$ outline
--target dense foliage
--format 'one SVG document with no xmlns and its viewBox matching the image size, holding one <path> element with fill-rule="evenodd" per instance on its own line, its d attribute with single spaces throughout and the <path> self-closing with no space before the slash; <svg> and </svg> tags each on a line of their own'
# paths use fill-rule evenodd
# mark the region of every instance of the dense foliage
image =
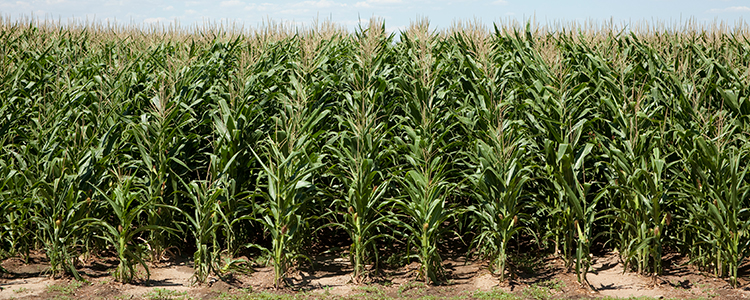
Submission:
<svg viewBox="0 0 750 300">
<path fill-rule="evenodd" d="M 247 253 L 274 266 L 277 285 L 283 285 L 288 268 L 305 261 L 316 236 L 332 234 L 349 239 L 348 253 L 358 282 L 383 262 L 382 249 L 405 249 L 402 258 L 420 262 L 419 278 L 435 282 L 445 281 L 440 246 L 453 234 L 467 237 L 470 253 L 491 260 L 490 270 L 505 277 L 512 241 L 562 257 L 585 285 L 593 249 L 616 250 L 633 272 L 659 275 L 665 251 L 684 255 L 696 266 L 736 284 L 738 269 L 750 253 L 750 204 L 747 173 L 750 156 L 750 45 L 748 31 L 686 29 L 682 31 L 546 30 L 508 26 L 488 29 L 478 24 L 460 24 L 438 33 L 421 19 L 396 36 L 385 32 L 382 22 L 376 20 L 352 34 L 326 22 L 305 30 L 274 26 L 242 34 L 210 28 L 197 32 L 44 26 L 5 22 L 0 31 L 0 245 L 2 257 L 43 250 L 51 262 L 51 275 L 73 274 L 81 259 L 109 251 L 120 261 L 113 275 L 126 283 L 176 248 L 193 255 L 197 282 L 230 273 L 239 264 L 238 253 Z"/>
</svg>

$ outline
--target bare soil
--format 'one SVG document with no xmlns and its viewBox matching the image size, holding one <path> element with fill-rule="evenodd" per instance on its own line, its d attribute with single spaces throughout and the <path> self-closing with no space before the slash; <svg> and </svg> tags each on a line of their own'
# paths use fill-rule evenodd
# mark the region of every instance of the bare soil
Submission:
<svg viewBox="0 0 750 300">
<path fill-rule="evenodd" d="M 2 262 L 2 267 L 11 273 L 0 274 L 0 299 L 215 299 L 228 295 L 240 296 L 253 292 L 300 295 L 324 298 L 414 298 L 428 297 L 439 298 L 475 298 L 477 292 L 504 292 L 528 299 L 572 299 L 608 297 L 615 298 L 637 297 L 687 299 L 750 299 L 750 288 L 748 278 L 741 278 L 739 288 L 732 289 L 726 281 L 703 274 L 676 258 L 666 259 L 665 274 L 658 277 L 640 275 L 624 271 L 618 255 L 611 253 L 595 258 L 592 269 L 587 276 L 593 290 L 579 284 L 575 273 L 566 271 L 562 260 L 554 258 L 518 260 L 511 262 L 512 276 L 503 282 L 488 271 L 486 262 L 467 260 L 460 256 L 444 260 L 447 282 L 441 285 L 429 285 L 416 281 L 418 264 L 414 263 L 398 268 L 387 268 L 368 278 L 369 284 L 354 284 L 350 276 L 351 268 L 348 259 L 332 256 L 314 257 L 314 266 L 303 267 L 291 273 L 284 289 L 273 289 L 273 270 L 269 267 L 258 267 L 246 274 L 236 274 L 227 282 L 212 278 L 204 285 L 193 285 L 193 269 L 188 259 L 176 259 L 151 267 L 151 279 L 129 284 L 115 283 L 108 273 L 116 264 L 111 258 L 93 258 L 81 264 L 79 270 L 88 282 L 80 283 L 67 278 L 53 279 L 46 275 L 48 264 L 41 253 L 34 253 L 27 262 L 15 256 Z"/>
</svg>

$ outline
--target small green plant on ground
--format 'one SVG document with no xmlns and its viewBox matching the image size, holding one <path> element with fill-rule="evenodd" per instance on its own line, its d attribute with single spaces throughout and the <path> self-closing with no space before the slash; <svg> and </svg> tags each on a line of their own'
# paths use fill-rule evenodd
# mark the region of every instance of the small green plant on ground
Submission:
<svg viewBox="0 0 750 300">
<path fill-rule="evenodd" d="M 48 293 L 57 293 L 65 295 L 72 295 L 84 284 L 79 281 L 72 281 L 68 283 L 61 283 L 49 285 L 45 288 Z"/>
<path fill-rule="evenodd" d="M 707 298 L 710 299 L 711 299 L 718 296 L 718 293 L 716 293 L 716 289 L 711 287 L 707 284 L 698 283 L 697 286 L 700 288 L 701 292 L 705 293 Z"/>
<path fill-rule="evenodd" d="M 550 299 L 554 293 L 561 291 L 563 285 L 561 281 L 557 280 L 549 280 L 532 284 L 532 285 L 526 288 L 521 293 L 526 297 L 537 300 Z"/>
<path fill-rule="evenodd" d="M 561 280 L 546 280 L 538 283 L 536 285 L 548 288 L 555 291 L 556 292 L 560 292 L 565 285 L 564 284 Z"/>
<path fill-rule="evenodd" d="M 472 294 L 472 298 L 483 300 L 516 300 L 521 298 L 513 294 L 505 292 L 501 290 L 494 289 L 490 291 L 477 291 Z"/>
<path fill-rule="evenodd" d="M 621 300 L 646 300 L 665 299 L 662 297 L 663 298 L 651 297 L 644 296 L 638 297 L 630 297 L 626 298 L 616 297 L 607 296 L 600 299 L 605 300 L 616 300 L 614 299 Z M 668 299 L 677 299 L 675 298 L 665 298 Z M 698 298 L 696 299 L 700 299 L 702 298 Z"/>
<path fill-rule="evenodd" d="M 524 289 L 522 293 L 525 297 L 532 299 L 539 300 L 549 299 L 550 298 L 552 294 L 550 290 L 541 286 L 533 285 Z"/>
<path fill-rule="evenodd" d="M 419 282 L 408 282 L 401 285 L 398 290 L 398 294 L 403 297 L 404 296 L 410 296 L 408 297 L 415 296 L 421 294 L 425 291 L 426 287 L 425 283 Z"/>
<path fill-rule="evenodd" d="M 356 288 L 359 290 L 367 294 L 385 295 L 385 291 L 379 286 L 375 285 L 366 285 L 368 286 L 363 286 Z"/>
<path fill-rule="evenodd" d="M 283 300 L 304 299 L 315 298 L 313 297 L 304 297 L 295 295 L 283 294 L 277 294 L 265 292 L 254 293 L 250 292 L 251 293 L 243 293 L 233 294 L 223 293 L 217 298 L 220 300 Z"/>
<path fill-rule="evenodd" d="M 185 300 L 192 299 L 188 296 L 186 291 L 179 292 L 177 291 L 159 288 L 155 288 L 155 289 L 148 293 L 144 295 L 144 298 L 151 300 L 170 300 L 185 299 Z"/>
</svg>

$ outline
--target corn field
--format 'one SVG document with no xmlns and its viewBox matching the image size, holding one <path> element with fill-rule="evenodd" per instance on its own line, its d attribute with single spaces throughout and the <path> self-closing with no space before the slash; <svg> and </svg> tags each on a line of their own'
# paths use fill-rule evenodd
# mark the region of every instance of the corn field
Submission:
<svg viewBox="0 0 750 300">
<path fill-rule="evenodd" d="M 276 286 L 283 286 L 290 269 L 310 261 L 311 246 L 320 235 L 337 235 L 350 245 L 336 254 L 349 256 L 355 282 L 365 281 L 385 263 L 387 252 L 399 249 L 402 262 L 419 262 L 418 279 L 438 283 L 446 280 L 441 254 L 445 241 L 458 234 L 473 257 L 489 261 L 490 270 L 503 279 L 513 272 L 508 263 L 518 245 L 560 257 L 584 286 L 594 250 L 617 251 L 628 270 L 656 277 L 664 270 L 664 253 L 679 254 L 710 276 L 724 278 L 736 286 L 739 268 L 750 254 L 750 168 L 750 32 L 747 27 L 626 28 L 552 27 L 511 24 L 487 26 L 467 21 L 438 32 L 425 20 L 417 20 L 397 35 L 386 31 L 382 20 L 374 19 L 352 32 L 326 21 L 299 29 L 273 23 L 252 32 L 210 27 L 197 30 L 79 26 L 1 21 L 0 56 L 0 258 L 42 251 L 50 261 L 49 276 L 79 276 L 76 267 L 86 258 L 107 253 L 118 261 L 111 275 L 122 283 L 148 277 L 149 264 L 178 251 L 193 258 L 196 283 L 237 271 L 248 262 L 236 258 L 250 252 L 254 261 L 273 265 Z"/>
</svg>

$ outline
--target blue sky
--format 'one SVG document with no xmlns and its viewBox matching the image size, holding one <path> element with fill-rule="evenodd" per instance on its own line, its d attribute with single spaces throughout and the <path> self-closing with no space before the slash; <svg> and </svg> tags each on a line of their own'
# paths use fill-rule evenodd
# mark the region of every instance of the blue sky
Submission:
<svg viewBox="0 0 750 300">
<path fill-rule="evenodd" d="M 215 22 L 229 21 L 246 26 L 257 26 L 267 19 L 300 24 L 308 24 L 316 18 L 332 20 L 351 29 L 355 27 L 359 19 L 366 20 L 373 16 L 384 18 L 389 31 L 401 29 L 420 16 L 428 17 L 433 27 L 438 29 L 447 28 L 455 20 L 480 20 L 488 25 L 496 21 L 509 19 L 526 20 L 533 16 L 541 24 L 557 21 L 613 20 L 618 23 L 640 20 L 658 20 L 674 23 L 691 18 L 701 22 L 723 21 L 732 26 L 740 19 L 750 23 L 750 0 L 633 0 L 629 1 L 597 0 L 554 1 L 550 0 L 444 0 L 290 0 L 280 1 L 222 0 L 216 1 L 122 0 L 84 1 L 62 0 L 0 0 L 0 15 L 14 19 L 33 14 L 37 17 L 67 20 L 110 21 L 115 20 L 119 23 L 168 23 L 177 20 L 181 25 L 202 24 L 207 20 Z"/>
</svg>

